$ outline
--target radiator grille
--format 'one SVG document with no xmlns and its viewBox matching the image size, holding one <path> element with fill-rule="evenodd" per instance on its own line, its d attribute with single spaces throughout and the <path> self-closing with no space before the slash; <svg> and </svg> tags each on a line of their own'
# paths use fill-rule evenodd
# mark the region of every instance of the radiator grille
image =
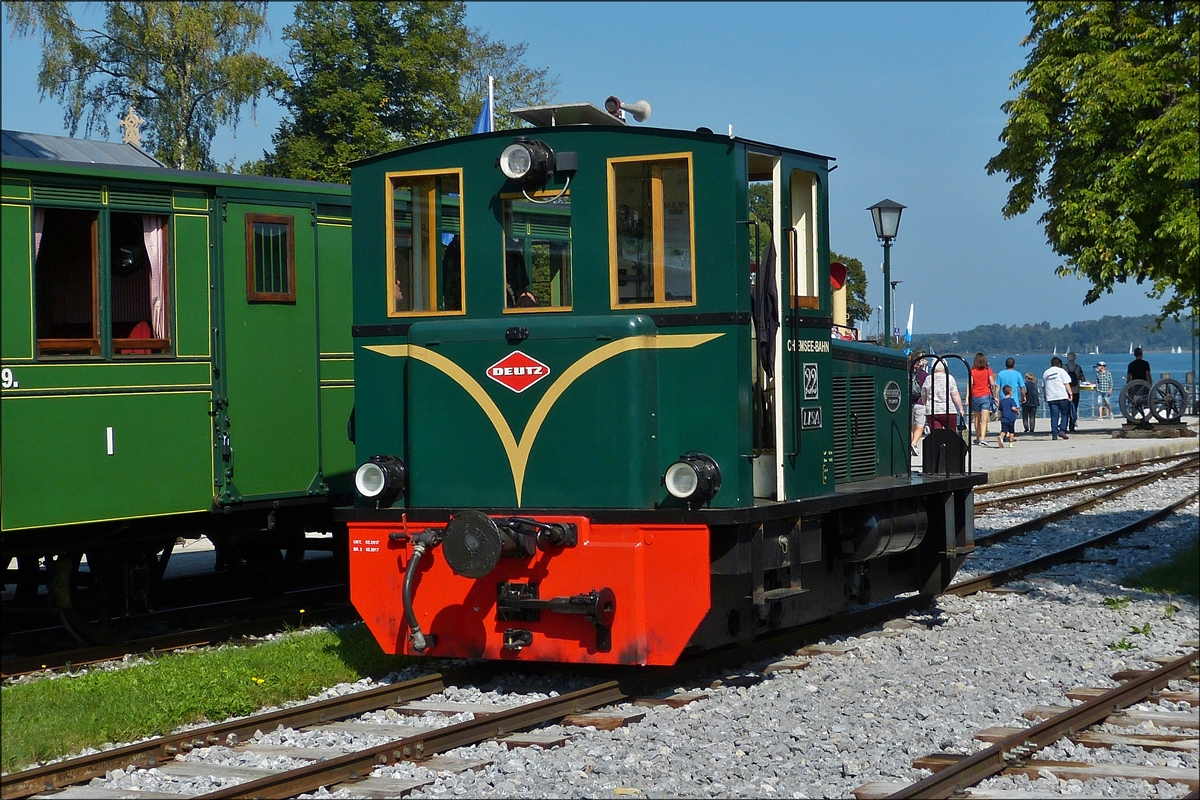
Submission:
<svg viewBox="0 0 1200 800">
<path fill-rule="evenodd" d="M 835 376 L 833 380 L 834 456 L 835 480 L 852 481 L 874 478 L 876 473 L 875 376 Z"/>
</svg>

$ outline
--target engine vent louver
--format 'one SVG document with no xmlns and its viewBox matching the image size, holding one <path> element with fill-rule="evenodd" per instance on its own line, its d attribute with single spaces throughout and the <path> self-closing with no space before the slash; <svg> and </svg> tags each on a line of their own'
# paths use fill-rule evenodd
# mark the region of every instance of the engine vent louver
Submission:
<svg viewBox="0 0 1200 800">
<path fill-rule="evenodd" d="M 876 474 L 875 376 L 835 376 L 833 380 L 834 455 L 835 479 L 841 481 L 854 481 L 874 478 Z"/>
<path fill-rule="evenodd" d="M 108 193 L 108 201 L 110 206 L 124 208 L 135 208 L 141 210 L 156 210 L 171 211 L 173 207 L 172 195 L 168 193 L 164 194 L 110 189 Z"/>
</svg>

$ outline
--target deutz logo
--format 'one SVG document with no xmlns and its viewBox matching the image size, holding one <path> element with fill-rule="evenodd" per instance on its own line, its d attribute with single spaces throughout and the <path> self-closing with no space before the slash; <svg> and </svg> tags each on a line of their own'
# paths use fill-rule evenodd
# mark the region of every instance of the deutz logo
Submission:
<svg viewBox="0 0 1200 800">
<path fill-rule="evenodd" d="M 519 351 L 513 351 L 487 369 L 488 376 L 505 387 L 517 393 L 521 393 L 550 374 L 550 368 L 546 365 Z"/>
</svg>

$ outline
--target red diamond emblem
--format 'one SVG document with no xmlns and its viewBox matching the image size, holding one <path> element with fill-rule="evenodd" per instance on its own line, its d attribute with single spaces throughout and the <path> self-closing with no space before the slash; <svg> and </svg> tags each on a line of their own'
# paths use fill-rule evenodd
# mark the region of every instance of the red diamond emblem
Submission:
<svg viewBox="0 0 1200 800">
<path fill-rule="evenodd" d="M 550 368 L 541 362 L 536 360 L 520 351 L 513 351 L 487 369 L 488 376 L 516 393 L 521 393 L 550 374 Z"/>
</svg>

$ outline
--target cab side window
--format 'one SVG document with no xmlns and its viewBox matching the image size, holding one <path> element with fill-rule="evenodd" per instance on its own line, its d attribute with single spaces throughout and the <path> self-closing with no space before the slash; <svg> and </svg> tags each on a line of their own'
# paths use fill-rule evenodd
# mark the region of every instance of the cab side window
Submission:
<svg viewBox="0 0 1200 800">
<path fill-rule="evenodd" d="M 521 196 L 502 198 L 505 241 L 505 309 L 534 309 L 566 310 L 572 305 L 572 276 L 571 214 L 570 195 L 553 191 L 544 201 L 535 194 L 533 202 Z"/>
<path fill-rule="evenodd" d="M 461 312 L 464 306 L 463 267 L 463 228 L 461 214 L 461 169 L 447 172 L 392 173 L 387 176 L 387 206 L 390 219 L 387 273 L 389 299 L 388 315 L 393 317 L 417 314 Z"/>
<path fill-rule="evenodd" d="M 613 307 L 695 305 L 694 234 L 691 154 L 672 155 L 609 159 L 609 208 L 611 295 Z"/>
</svg>

